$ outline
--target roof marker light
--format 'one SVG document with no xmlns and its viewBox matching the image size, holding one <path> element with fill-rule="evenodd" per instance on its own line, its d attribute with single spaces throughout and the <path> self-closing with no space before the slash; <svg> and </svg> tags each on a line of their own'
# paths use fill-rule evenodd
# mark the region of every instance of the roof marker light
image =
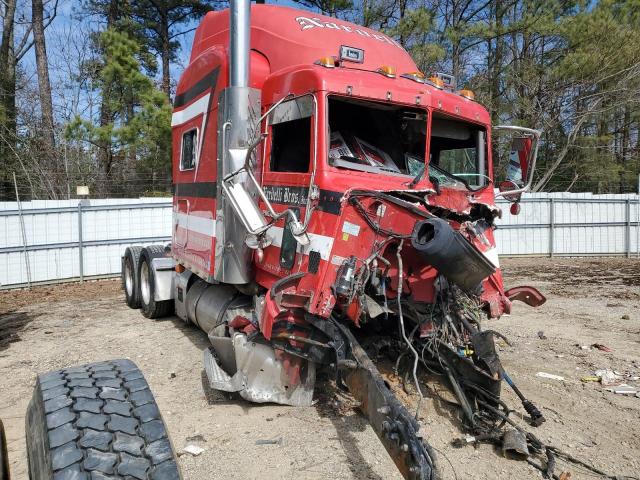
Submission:
<svg viewBox="0 0 640 480">
<path fill-rule="evenodd" d="M 415 72 L 411 72 L 402 74 L 401 77 L 404 78 L 420 83 L 424 83 L 426 77 L 425 76 L 422 72 L 416 71 Z"/>
<path fill-rule="evenodd" d="M 444 87 L 444 81 L 436 76 L 432 76 L 427 79 L 427 81 L 433 85 L 435 87 L 439 89 L 443 89 Z"/>
<path fill-rule="evenodd" d="M 457 93 L 463 97 L 469 99 L 469 100 L 473 100 L 475 99 L 475 95 L 474 92 L 468 89 L 463 89 L 457 92 Z"/>
<path fill-rule="evenodd" d="M 396 71 L 395 67 L 390 66 L 386 65 L 383 65 L 378 69 L 378 73 L 380 73 L 385 76 L 391 78 L 395 78 L 396 76 Z"/>
<path fill-rule="evenodd" d="M 322 57 L 318 60 L 314 63 L 316 64 L 327 68 L 334 68 L 336 65 L 336 58 L 332 56 L 325 56 L 327 57 Z"/>
</svg>

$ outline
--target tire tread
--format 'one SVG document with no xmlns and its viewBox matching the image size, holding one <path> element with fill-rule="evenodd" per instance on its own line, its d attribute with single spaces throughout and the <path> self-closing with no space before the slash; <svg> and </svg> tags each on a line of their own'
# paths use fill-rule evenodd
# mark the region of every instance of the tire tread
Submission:
<svg viewBox="0 0 640 480">
<path fill-rule="evenodd" d="M 113 360 L 104 362 L 92 363 L 39 376 L 27 413 L 27 444 L 30 478 L 34 480 L 83 479 L 103 478 L 144 480 L 153 478 L 177 480 L 181 478 L 174 451 L 152 393 L 137 366 L 129 360 Z M 119 380 L 120 387 L 96 386 L 104 377 Z M 79 374 L 95 386 L 74 385 Z M 138 407 L 131 397 L 137 398 L 144 403 Z M 47 399 L 46 392 L 51 392 L 51 397 Z"/>
<path fill-rule="evenodd" d="M 174 300 L 154 301 L 154 279 L 151 267 L 151 263 L 154 258 L 166 257 L 167 253 L 162 245 L 151 245 L 143 248 L 138 268 L 138 279 L 141 275 L 141 269 L 143 262 L 147 262 L 151 277 L 149 281 L 151 292 L 151 298 L 149 304 L 145 305 L 140 294 L 140 306 L 142 314 L 146 317 L 152 319 L 162 318 L 174 314 Z"/>
<path fill-rule="evenodd" d="M 139 266 L 141 258 L 141 255 L 143 248 L 139 246 L 132 246 L 126 248 L 123 261 L 121 278 L 122 282 L 122 287 L 125 293 L 125 300 L 128 306 L 133 309 L 137 309 L 140 308 L 139 270 Z M 128 260 L 131 261 L 133 276 L 133 295 L 129 296 L 126 290 L 125 281 L 125 264 Z"/>
</svg>

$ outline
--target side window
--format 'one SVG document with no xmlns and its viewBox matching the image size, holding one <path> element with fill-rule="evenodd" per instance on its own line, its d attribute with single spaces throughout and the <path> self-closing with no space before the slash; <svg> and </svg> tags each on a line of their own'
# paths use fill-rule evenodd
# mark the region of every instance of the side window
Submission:
<svg viewBox="0 0 640 480">
<path fill-rule="evenodd" d="M 182 134 L 182 142 L 181 155 L 180 170 L 189 170 L 194 168 L 196 163 L 197 145 L 197 129 L 192 129 Z"/>
<path fill-rule="evenodd" d="M 309 171 L 311 146 L 311 117 L 306 117 L 288 121 L 272 125 L 272 137 L 270 170 L 273 172 L 285 172 L 306 173 Z"/>
</svg>

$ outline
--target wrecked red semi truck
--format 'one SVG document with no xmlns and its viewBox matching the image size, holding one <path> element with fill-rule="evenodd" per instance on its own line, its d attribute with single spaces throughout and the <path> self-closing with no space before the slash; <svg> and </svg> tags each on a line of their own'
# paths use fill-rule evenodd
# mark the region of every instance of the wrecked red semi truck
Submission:
<svg viewBox="0 0 640 480">
<path fill-rule="evenodd" d="M 205 331 L 213 345 L 204 352 L 205 369 L 211 388 L 237 393 L 247 400 L 303 406 L 311 405 L 317 366 L 334 371 L 337 385 L 350 391 L 405 478 L 436 478 L 434 452 L 418 434 L 419 423 L 394 396 L 370 358 L 384 351 L 398 366 L 404 361 L 422 399 L 417 366 L 436 369 L 447 377 L 465 413 L 466 426 L 476 431 L 495 420 L 482 405 L 497 405 L 501 380 L 507 377 L 494 350 L 493 332 L 481 329 L 481 318 L 494 318 L 510 311 L 510 292 L 505 292 L 495 244 L 496 194 L 490 115 L 469 90 L 458 90 L 451 75 L 423 75 L 407 52 L 392 38 L 364 27 L 292 8 L 248 4 L 248 0 L 235 0 L 229 10 L 208 13 L 196 31 L 190 61 L 179 81 L 172 114 L 174 199 L 171 247 L 128 248 L 123 258 L 123 279 L 128 304 L 153 318 L 173 313 Z M 506 182 L 500 183 L 500 194 L 515 202 L 531 184 L 540 132 L 522 127 L 500 127 L 514 135 Z M 536 290 L 522 286 L 511 294 L 533 305 L 544 300 Z M 542 414 L 521 396 L 532 419 L 542 421 Z"/>
</svg>

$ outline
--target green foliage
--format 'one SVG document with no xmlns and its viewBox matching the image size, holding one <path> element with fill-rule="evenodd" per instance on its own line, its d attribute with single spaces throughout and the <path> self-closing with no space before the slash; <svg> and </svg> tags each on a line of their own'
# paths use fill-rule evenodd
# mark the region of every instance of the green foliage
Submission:
<svg viewBox="0 0 640 480">
<path fill-rule="evenodd" d="M 640 62 L 637 51 L 640 40 L 640 0 L 334 0 L 297 0 L 301 6 L 380 30 L 396 39 L 413 57 L 419 69 L 428 75 L 438 71 L 456 74 L 459 88 L 470 88 L 490 112 L 493 124 L 516 124 L 543 129 L 536 183 L 539 189 L 608 192 L 635 191 L 640 165 Z M 83 0 L 77 15 L 84 15 L 95 32 L 77 78 L 69 79 L 85 97 L 93 98 L 93 105 L 65 126 L 69 155 L 74 156 L 74 173 L 66 178 L 67 188 L 73 177 L 84 184 L 93 178 L 97 184 L 104 183 L 103 193 L 129 193 L 123 182 L 152 179 L 137 190 L 159 191 L 169 185 L 171 168 L 171 107 L 168 101 L 173 86 L 169 63 L 177 61 L 178 38 L 209 9 L 225 7 L 225 0 Z M 0 133 L 11 136 L 11 152 L 2 152 L 5 160 L 0 176 L 14 169 L 32 185 L 31 192 L 54 192 L 45 164 L 32 170 L 20 167 L 38 156 L 37 132 L 37 99 L 30 100 L 28 90 L 23 90 L 17 120 L 9 107 L 14 103 L 0 104 Z M 16 93 L 15 80 L 0 88 L 5 99 Z M 494 160 L 503 146 L 494 135 Z M 27 74 L 17 84 L 29 84 Z"/>
<path fill-rule="evenodd" d="M 141 49 L 139 43 L 128 35 L 110 28 L 100 34 L 99 42 L 103 55 L 100 66 L 97 87 L 102 92 L 109 91 L 109 95 L 103 95 L 104 108 L 112 113 L 112 121 L 104 125 L 97 124 L 91 119 L 85 119 L 78 117 L 67 126 L 67 138 L 81 140 L 104 149 L 108 149 L 112 156 L 119 159 L 134 158 L 144 168 L 170 172 L 171 134 L 170 124 L 171 107 L 165 95 L 155 87 L 153 81 L 141 71 L 141 64 L 137 57 Z"/>
<path fill-rule="evenodd" d="M 443 59 L 445 54 L 444 48 L 437 44 L 427 41 L 429 32 L 432 32 L 434 28 L 434 13 L 422 6 L 407 11 L 397 22 L 394 26 L 385 30 L 385 33 L 395 38 L 398 38 L 400 42 L 410 53 L 419 67 L 424 70 L 435 63 Z"/>
</svg>

